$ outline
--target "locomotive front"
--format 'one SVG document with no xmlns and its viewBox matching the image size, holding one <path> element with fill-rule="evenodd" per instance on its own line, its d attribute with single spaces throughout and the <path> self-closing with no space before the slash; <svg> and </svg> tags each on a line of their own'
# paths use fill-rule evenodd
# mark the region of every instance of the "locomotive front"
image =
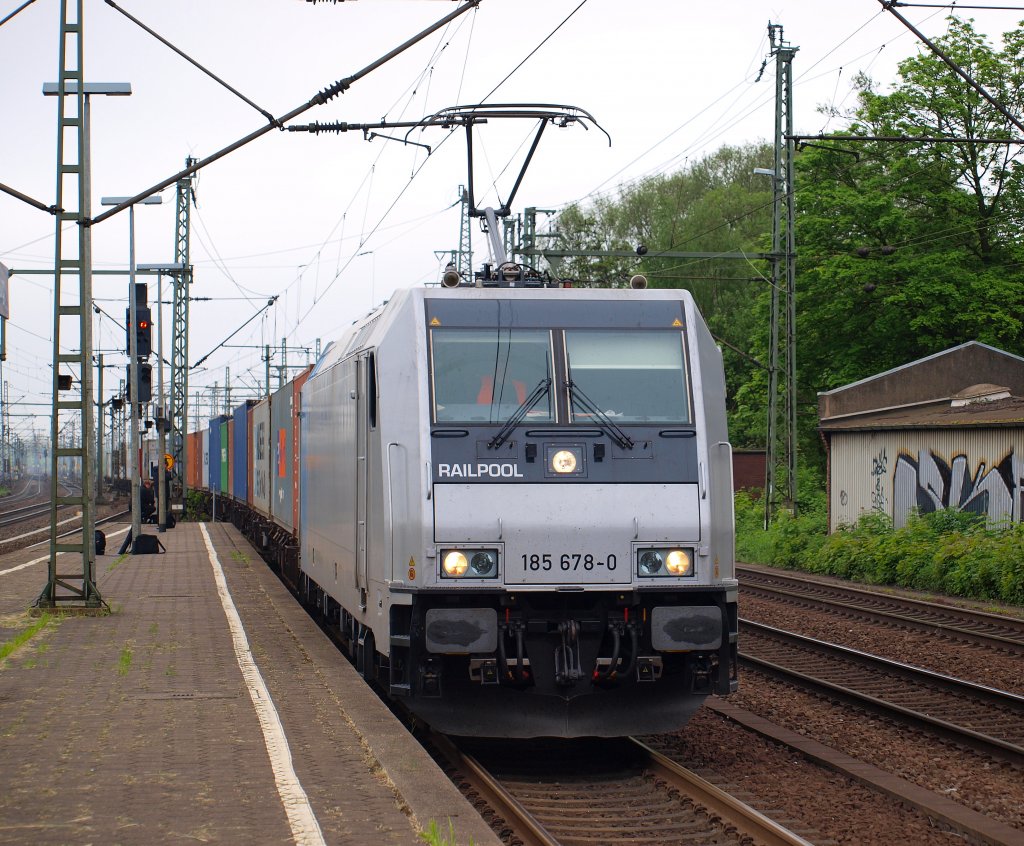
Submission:
<svg viewBox="0 0 1024 846">
<path fill-rule="evenodd" d="M 429 486 L 433 511 L 433 543 L 425 552 L 434 572 L 404 607 L 392 606 L 391 639 L 407 654 L 390 658 L 392 681 L 398 672 L 411 709 L 437 728 L 451 733 L 498 736 L 609 736 L 680 728 L 708 694 L 735 690 L 737 620 L 730 449 L 726 432 L 721 355 L 687 293 L 680 291 L 597 291 L 542 288 L 429 291 L 422 298 L 429 399 Z"/>
</svg>

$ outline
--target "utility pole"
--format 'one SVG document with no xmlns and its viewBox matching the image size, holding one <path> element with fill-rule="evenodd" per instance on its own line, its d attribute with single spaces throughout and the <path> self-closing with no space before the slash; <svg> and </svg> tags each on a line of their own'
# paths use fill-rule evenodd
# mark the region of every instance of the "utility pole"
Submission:
<svg viewBox="0 0 1024 846">
<path fill-rule="evenodd" d="M 230 370 L 230 366 L 225 366 L 225 382 L 224 380 L 225 389 L 224 414 L 231 414 L 231 393 Z"/>
<path fill-rule="evenodd" d="M 471 228 L 470 205 L 468 193 L 464 185 L 459 185 L 460 203 L 460 229 L 459 248 L 456 261 L 456 269 L 463 278 L 471 278 L 473 273 Z"/>
<path fill-rule="evenodd" d="M 286 338 L 282 337 L 281 342 L 281 363 L 279 366 L 279 375 L 278 386 L 279 388 L 283 387 L 287 380 L 287 353 Z"/>
<path fill-rule="evenodd" d="M 776 60 L 776 100 L 774 141 L 772 259 L 768 416 L 767 420 L 765 502 L 764 524 L 767 529 L 776 506 L 777 469 L 779 465 L 778 402 L 780 369 L 782 374 L 785 411 L 783 446 L 786 474 L 785 506 L 796 514 L 796 377 L 795 354 L 795 232 L 794 155 L 792 100 L 793 93 L 792 62 L 797 49 L 783 41 L 783 26 L 768 24 L 771 54 Z M 785 208 L 785 226 L 783 226 L 783 208 Z M 784 365 L 780 368 L 780 356 Z"/>
<path fill-rule="evenodd" d="M 270 374 L 270 348 L 269 344 L 266 344 L 264 353 L 265 373 L 265 379 L 266 395 L 268 396 L 272 393 L 271 389 Z"/>
<path fill-rule="evenodd" d="M 104 431 L 103 408 L 103 379 L 104 357 L 100 352 L 97 357 L 97 427 L 96 484 L 96 502 L 102 501 L 103 469 L 103 453 Z"/>
<path fill-rule="evenodd" d="M 90 174 L 90 156 L 88 130 L 88 101 L 85 89 L 83 0 L 61 0 L 58 90 L 56 218 L 55 236 L 50 479 L 50 519 L 48 579 L 35 604 L 38 609 L 55 609 L 60 604 L 97 612 L 104 604 L 95 580 L 95 530 L 92 441 L 92 314 Z M 58 496 L 58 474 L 60 458 L 73 455 L 81 460 L 83 479 L 78 495 Z M 76 505 L 82 512 L 82 537 L 78 542 L 60 541 L 58 533 L 58 507 L 67 504 Z M 81 420 L 81 445 L 57 448 L 62 414 Z M 78 225 L 77 251 L 65 253 L 62 228 L 72 221 Z M 78 569 L 63 560 L 58 578 L 58 557 L 62 553 L 76 554 L 80 561 Z"/>
<path fill-rule="evenodd" d="M 177 181 L 176 220 L 174 262 L 182 267 L 180 273 L 174 275 L 172 331 L 170 416 L 171 436 L 170 452 L 173 457 L 176 472 L 172 482 L 171 498 L 181 502 L 183 509 L 187 491 L 188 442 L 185 437 L 188 419 L 188 372 L 189 366 L 188 349 L 189 295 L 192 278 L 192 269 L 190 263 L 190 209 L 194 199 L 193 174 L 188 175 Z M 198 161 L 188 156 L 186 160 L 186 170 L 195 165 Z"/>
</svg>

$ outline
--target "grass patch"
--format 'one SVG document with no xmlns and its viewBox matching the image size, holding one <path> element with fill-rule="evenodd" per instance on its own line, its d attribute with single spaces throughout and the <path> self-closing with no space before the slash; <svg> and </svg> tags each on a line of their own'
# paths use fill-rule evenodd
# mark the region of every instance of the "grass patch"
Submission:
<svg viewBox="0 0 1024 846">
<path fill-rule="evenodd" d="M 248 564 L 250 560 L 248 555 L 243 552 L 239 550 L 235 550 L 231 552 L 231 559 L 237 562 L 244 564 Z"/>
<path fill-rule="evenodd" d="M 37 634 L 50 624 L 55 618 L 47 613 L 43 613 L 40 617 L 10 640 L 0 645 L 0 664 L 18 649 L 33 638 Z"/>
<path fill-rule="evenodd" d="M 121 651 L 119 656 L 117 669 L 118 675 L 123 676 L 127 675 L 130 669 L 132 661 L 134 645 L 132 641 L 127 641 Z"/>
<path fill-rule="evenodd" d="M 130 557 L 130 552 L 125 552 L 120 555 L 112 562 L 108 565 L 106 573 L 112 572 L 115 569 L 126 560 Z"/>
<path fill-rule="evenodd" d="M 419 833 L 419 838 L 431 846 L 457 846 L 456 836 L 453 823 L 449 817 L 448 822 L 448 829 L 447 833 L 440 830 L 436 821 L 431 819 L 429 825 L 426 830 Z M 469 838 L 468 846 L 473 846 L 473 839 Z"/>
</svg>

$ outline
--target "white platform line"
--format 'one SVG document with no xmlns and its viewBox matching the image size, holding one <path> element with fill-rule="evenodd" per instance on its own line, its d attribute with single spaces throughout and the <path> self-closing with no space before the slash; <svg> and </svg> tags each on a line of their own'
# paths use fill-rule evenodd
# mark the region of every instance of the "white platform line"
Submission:
<svg viewBox="0 0 1024 846">
<path fill-rule="evenodd" d="M 46 526 L 11 538 L 6 539 L 2 541 L 4 544 L 9 543 L 33 536 L 41 533 L 50 531 L 50 526 Z M 74 521 L 78 519 L 83 515 L 79 512 L 74 516 L 58 522 L 57 525 L 60 526 Z"/>
<path fill-rule="evenodd" d="M 233 601 L 220 563 L 205 525 L 200 523 L 222 606 L 230 629 L 237 662 L 246 684 L 260 723 L 278 790 L 297 846 L 325 846 L 325 840 L 308 798 L 293 768 L 291 752 L 277 711 L 261 674 L 252 655 L 242 622 Z"/>
</svg>

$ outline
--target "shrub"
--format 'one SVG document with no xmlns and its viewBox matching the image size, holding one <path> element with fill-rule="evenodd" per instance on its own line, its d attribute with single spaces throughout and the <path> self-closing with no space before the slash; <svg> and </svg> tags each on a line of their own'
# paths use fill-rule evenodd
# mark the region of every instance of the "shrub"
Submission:
<svg viewBox="0 0 1024 846">
<path fill-rule="evenodd" d="M 811 496 L 797 518 L 783 511 L 776 516 L 766 531 L 763 527 L 762 505 L 741 492 L 736 498 L 737 520 L 737 555 L 742 560 L 802 570 L 876 584 L 886 584 L 965 597 L 1024 604 L 1024 526 L 1017 524 L 994 528 L 987 527 L 983 516 L 951 509 L 909 517 L 905 526 L 895 529 L 887 515 L 875 512 L 862 515 L 856 525 L 843 527 L 827 536 L 823 496 Z"/>
</svg>

